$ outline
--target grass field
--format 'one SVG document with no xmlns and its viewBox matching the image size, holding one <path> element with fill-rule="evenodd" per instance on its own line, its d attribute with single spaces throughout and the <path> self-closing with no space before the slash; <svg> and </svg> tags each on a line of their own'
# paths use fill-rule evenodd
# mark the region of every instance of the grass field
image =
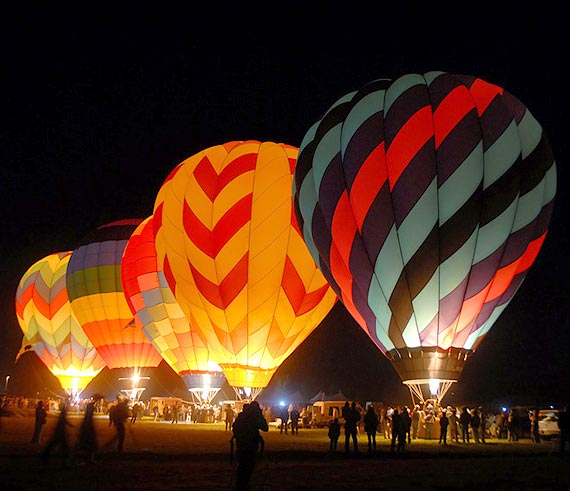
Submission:
<svg viewBox="0 0 570 491">
<path fill-rule="evenodd" d="M 264 434 L 266 453 L 258 463 L 252 482 L 252 490 L 286 490 L 427 489 L 523 489 L 570 489 L 570 455 L 559 456 L 557 441 L 534 444 L 527 440 L 509 443 L 504 440 L 490 440 L 485 444 L 457 444 L 439 445 L 437 441 L 416 440 L 401 454 L 391 454 L 388 440 L 379 437 L 376 455 L 367 455 L 365 436 L 360 436 L 360 455 L 345 457 L 342 436 L 337 454 L 329 455 L 326 429 L 299 430 L 299 435 L 282 434 L 272 425 L 269 432 Z M 101 448 L 96 463 L 63 465 L 55 454 L 47 465 L 42 464 L 38 455 L 53 431 L 56 417 L 50 414 L 40 445 L 29 444 L 33 429 L 33 418 L 30 412 L 2 418 L 0 430 L 0 473 L 4 489 L 11 491 L 22 490 L 222 490 L 233 489 L 235 465 L 229 459 L 229 433 L 225 432 L 223 424 L 185 424 L 155 423 L 146 418 L 128 426 L 124 453 L 118 455 L 111 446 Z M 108 426 L 108 418 L 96 418 L 96 426 L 100 447 L 112 439 L 114 430 Z M 70 443 L 74 445 L 81 415 L 70 415 Z"/>
</svg>

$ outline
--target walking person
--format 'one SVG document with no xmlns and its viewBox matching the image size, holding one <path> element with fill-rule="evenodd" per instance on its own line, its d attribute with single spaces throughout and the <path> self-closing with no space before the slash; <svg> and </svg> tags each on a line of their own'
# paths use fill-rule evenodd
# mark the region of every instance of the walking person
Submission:
<svg viewBox="0 0 570 491">
<path fill-rule="evenodd" d="M 110 408 L 110 421 L 109 426 L 115 426 L 116 432 L 116 436 L 108 443 L 112 443 L 117 439 L 117 452 L 121 453 L 124 447 L 125 433 L 125 425 L 129 415 L 127 399 L 119 395 L 117 398 L 118 402 Z"/>
<path fill-rule="evenodd" d="M 256 400 L 250 403 L 245 404 L 242 411 L 236 418 L 233 424 L 233 435 L 231 440 L 232 444 L 232 451 L 231 455 L 233 459 L 233 442 L 235 439 L 236 445 L 237 466 L 236 473 L 237 491 L 250 490 L 250 480 L 256 464 L 258 452 L 261 448 L 263 451 L 263 439 L 259 431 L 268 432 L 268 424 L 262 413 L 259 405 Z"/>
<path fill-rule="evenodd" d="M 339 422 L 338 418 L 334 418 L 329 424 L 328 432 L 328 436 L 330 441 L 329 450 L 330 453 L 336 452 L 338 440 L 340 436 L 341 430 L 341 426 Z"/>
<path fill-rule="evenodd" d="M 224 414 L 225 416 L 225 431 L 231 431 L 235 416 L 235 412 L 233 407 L 231 404 L 227 404 L 225 410 Z"/>
<path fill-rule="evenodd" d="M 95 457 L 97 449 L 97 441 L 93 418 L 95 410 L 95 404 L 93 398 L 86 406 L 84 418 L 80 430 L 78 444 L 78 457 L 85 462 L 95 462 Z"/>
<path fill-rule="evenodd" d="M 379 419 L 377 414 L 372 404 L 371 403 L 364 417 L 364 429 L 367 435 L 368 441 L 368 453 L 376 452 L 376 433 L 378 429 Z"/>
<path fill-rule="evenodd" d="M 41 459 L 44 464 L 48 463 L 51 452 L 55 449 L 59 449 L 61 457 L 62 464 L 65 465 L 68 463 L 69 453 L 69 448 L 68 427 L 74 427 L 67 419 L 67 403 L 63 402 L 60 407 L 60 414 L 53 434 L 42 453 L 41 454 Z"/>
<path fill-rule="evenodd" d="M 43 426 L 46 424 L 47 418 L 47 411 L 45 410 L 43 401 L 39 400 L 36 406 L 35 413 L 35 422 L 34 433 L 30 442 L 35 444 L 40 443 Z"/>
</svg>

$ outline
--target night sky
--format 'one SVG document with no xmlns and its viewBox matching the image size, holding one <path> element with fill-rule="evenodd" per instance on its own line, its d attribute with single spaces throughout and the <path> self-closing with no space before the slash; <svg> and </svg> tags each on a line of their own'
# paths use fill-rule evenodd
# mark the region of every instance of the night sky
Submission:
<svg viewBox="0 0 570 491">
<path fill-rule="evenodd" d="M 338 98 L 376 79 L 435 70 L 474 75 L 503 87 L 522 101 L 544 128 L 557 161 L 558 189 L 549 235 L 523 285 L 467 365 L 460 380 L 450 391 L 450 398 L 473 401 L 536 404 L 570 402 L 570 324 L 568 318 L 569 293 L 567 164 L 570 155 L 567 118 L 570 113 L 567 68 L 569 6 L 564 2 L 470 3 L 468 13 L 461 2 L 394 2 L 397 6 L 370 8 L 353 1 L 321 7 L 286 1 L 279 7 L 262 2 L 217 3 L 202 7 L 182 8 L 197 2 L 160 2 L 152 6 L 142 2 L 60 3 L 44 6 L 13 2 L 0 15 L 2 117 L 0 121 L 0 198 L 3 210 L 0 249 L 0 381 L 11 375 L 14 390 L 24 386 L 25 372 L 34 389 L 49 383 L 49 376 L 32 359 L 13 364 L 22 336 L 14 310 L 14 292 L 23 273 L 36 261 L 54 252 L 69 250 L 87 233 L 101 225 L 122 218 L 145 218 L 152 214 L 155 195 L 171 169 L 186 158 L 207 147 L 235 140 L 275 141 L 299 146 L 306 131 Z M 277 372 L 268 390 L 299 390 L 309 396 L 323 389 L 363 400 L 396 400 L 408 395 L 394 369 L 339 304 Z M 164 386 L 171 391 L 178 382 L 165 370 Z"/>
</svg>

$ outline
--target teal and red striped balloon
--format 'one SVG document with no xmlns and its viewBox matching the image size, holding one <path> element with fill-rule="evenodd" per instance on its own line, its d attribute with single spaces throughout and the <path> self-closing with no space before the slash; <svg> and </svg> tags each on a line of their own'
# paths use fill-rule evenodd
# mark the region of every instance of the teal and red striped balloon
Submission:
<svg viewBox="0 0 570 491">
<path fill-rule="evenodd" d="M 546 237 L 556 190 L 556 165 L 544 132 L 525 105 L 502 88 L 475 77 L 438 72 L 408 74 L 394 80 L 377 80 L 338 100 L 306 134 L 300 148 L 293 187 L 295 211 L 306 242 L 316 262 L 348 310 L 385 355 L 392 360 L 403 381 L 457 380 L 464 364 L 513 297 L 535 259 Z"/>
</svg>

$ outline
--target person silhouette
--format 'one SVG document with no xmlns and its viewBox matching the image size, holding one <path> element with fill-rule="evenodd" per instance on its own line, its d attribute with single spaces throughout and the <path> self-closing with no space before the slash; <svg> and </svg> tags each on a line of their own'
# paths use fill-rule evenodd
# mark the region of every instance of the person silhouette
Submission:
<svg viewBox="0 0 570 491">
<path fill-rule="evenodd" d="M 49 441 L 40 456 L 43 463 L 47 464 L 52 451 L 57 448 L 60 450 L 62 464 L 65 465 L 68 463 L 69 453 L 69 444 L 67 428 L 75 426 L 68 421 L 67 420 L 67 402 L 62 402 L 60 406 L 60 414 L 53 433 Z"/>
<path fill-rule="evenodd" d="M 35 422 L 34 433 L 31 440 L 31 443 L 40 443 L 41 436 L 43 427 L 47 420 L 47 411 L 45 410 L 43 401 L 39 400 L 36 406 L 35 413 Z"/>
<path fill-rule="evenodd" d="M 378 428 L 379 422 L 378 416 L 372 404 L 371 403 L 364 417 L 364 429 L 367 435 L 368 441 L 368 453 L 376 452 L 376 433 Z"/>
<path fill-rule="evenodd" d="M 339 422 L 338 418 L 334 418 L 329 424 L 328 435 L 330 441 L 329 450 L 331 453 L 336 452 L 338 440 L 340 436 L 341 430 L 341 426 Z"/>
<path fill-rule="evenodd" d="M 358 440 L 357 436 L 358 424 L 361 418 L 361 414 L 356 407 L 356 403 L 353 401 L 347 411 L 345 411 L 345 453 L 349 454 L 350 440 L 352 440 L 353 444 L 354 453 L 357 454 L 358 452 Z"/>
<path fill-rule="evenodd" d="M 563 411 L 560 412 L 558 416 L 558 426 L 560 430 L 560 453 L 565 453 L 565 446 L 566 442 L 570 442 L 570 406 L 566 406 Z"/>
<path fill-rule="evenodd" d="M 95 462 L 95 456 L 97 449 L 97 441 L 93 418 L 95 410 L 95 403 L 93 399 L 85 406 L 85 413 L 83 421 L 81 425 L 80 430 L 77 451 L 79 458 L 85 461 Z"/>
<path fill-rule="evenodd" d="M 447 445 L 447 431 L 449 424 L 449 420 L 446 414 L 446 410 L 444 408 L 441 412 L 439 421 L 440 427 L 440 433 L 439 444 L 442 444 Z"/>
<path fill-rule="evenodd" d="M 256 400 L 244 405 L 242 412 L 238 414 L 232 426 L 233 434 L 231 441 L 232 447 L 232 459 L 233 457 L 233 442 L 235 439 L 236 445 L 236 454 L 237 460 L 236 479 L 237 491 L 249 490 L 249 483 L 255 467 L 259 450 L 264 448 L 263 439 L 259 431 L 268 432 L 268 424 L 261 411 L 261 409 Z"/>
</svg>

